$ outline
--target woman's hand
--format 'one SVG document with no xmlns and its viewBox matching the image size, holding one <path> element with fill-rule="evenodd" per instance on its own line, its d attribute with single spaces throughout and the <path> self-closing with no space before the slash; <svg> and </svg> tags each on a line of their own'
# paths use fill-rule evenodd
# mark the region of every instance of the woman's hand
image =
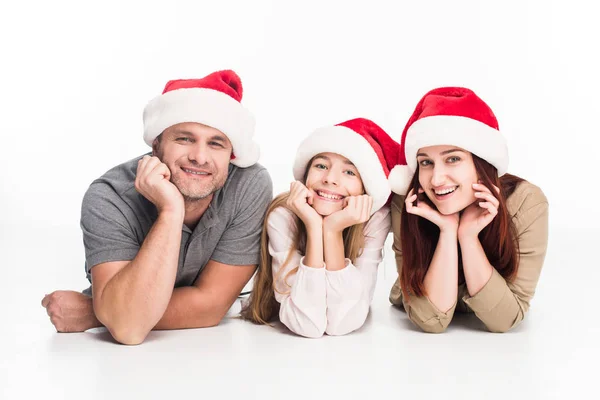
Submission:
<svg viewBox="0 0 600 400">
<path fill-rule="evenodd" d="M 407 213 L 419 216 L 428 220 L 438 226 L 441 232 L 456 232 L 459 225 L 459 213 L 455 213 L 450 215 L 444 215 L 431 207 L 425 201 L 417 201 L 418 195 L 414 194 L 414 190 L 412 188 L 405 200 L 405 208 Z M 416 200 L 418 204 L 414 205 L 414 204 Z"/>
<path fill-rule="evenodd" d="M 473 186 L 477 200 L 466 208 L 461 215 L 458 230 L 458 234 L 459 238 L 477 237 L 480 232 L 494 219 L 498 212 L 499 201 L 484 184 L 475 183 Z M 494 186 L 495 191 L 499 194 L 499 188 Z"/>
</svg>

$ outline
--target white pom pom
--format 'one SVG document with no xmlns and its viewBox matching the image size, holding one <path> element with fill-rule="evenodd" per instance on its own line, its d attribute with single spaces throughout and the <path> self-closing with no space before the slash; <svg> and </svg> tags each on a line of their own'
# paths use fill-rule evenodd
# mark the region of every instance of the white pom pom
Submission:
<svg viewBox="0 0 600 400">
<path fill-rule="evenodd" d="M 414 174 L 407 165 L 396 165 L 390 172 L 388 178 L 388 182 L 392 191 L 397 194 L 402 195 L 406 195 L 408 190 L 409 186 Z"/>
<path fill-rule="evenodd" d="M 238 167 L 245 168 L 254 165 L 260 157 L 260 149 L 257 143 L 253 141 L 248 141 L 250 142 L 245 143 L 243 147 L 236 152 L 236 148 L 233 149 L 233 153 L 236 157 L 230 162 Z"/>
</svg>

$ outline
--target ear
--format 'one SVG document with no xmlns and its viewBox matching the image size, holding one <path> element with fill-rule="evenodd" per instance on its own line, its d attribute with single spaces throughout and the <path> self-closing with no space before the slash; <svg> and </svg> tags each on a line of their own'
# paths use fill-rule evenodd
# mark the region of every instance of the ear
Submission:
<svg viewBox="0 0 600 400">
<path fill-rule="evenodd" d="M 157 156 L 160 144 L 160 142 L 157 137 L 153 140 L 152 147 L 152 154 L 153 156 Z"/>
</svg>

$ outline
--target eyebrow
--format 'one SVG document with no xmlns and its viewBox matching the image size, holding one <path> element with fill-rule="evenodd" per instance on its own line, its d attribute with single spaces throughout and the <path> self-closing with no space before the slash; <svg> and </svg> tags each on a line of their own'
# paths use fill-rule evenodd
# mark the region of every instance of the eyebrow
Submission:
<svg viewBox="0 0 600 400">
<path fill-rule="evenodd" d="M 321 156 L 315 157 L 313 161 L 313 162 L 319 159 L 322 159 L 326 161 L 331 161 L 329 157 L 322 155 Z M 355 166 L 350 160 L 346 159 L 344 162 L 345 164 L 350 165 L 355 167 Z"/>
<path fill-rule="evenodd" d="M 440 155 L 446 155 L 453 152 L 463 152 L 464 154 L 464 150 L 463 150 L 456 148 L 454 149 L 452 149 L 441 152 Z M 425 153 L 419 153 L 418 152 L 417 157 L 421 156 L 430 157 Z"/>
<path fill-rule="evenodd" d="M 193 134 L 191 132 L 182 130 L 178 130 L 174 132 L 176 135 L 180 135 L 193 136 Z"/>
<path fill-rule="evenodd" d="M 209 138 L 209 141 L 219 141 L 224 143 L 228 142 L 227 141 L 225 137 L 221 135 L 216 134 Z M 183 130 L 179 131 L 176 131 L 175 134 L 177 135 L 181 135 L 194 137 L 196 135 L 188 131 Z"/>
<path fill-rule="evenodd" d="M 218 135 L 214 135 L 208 140 L 213 141 L 219 141 L 225 143 L 227 142 L 226 138 L 224 136 L 220 135 L 216 134 Z"/>
</svg>

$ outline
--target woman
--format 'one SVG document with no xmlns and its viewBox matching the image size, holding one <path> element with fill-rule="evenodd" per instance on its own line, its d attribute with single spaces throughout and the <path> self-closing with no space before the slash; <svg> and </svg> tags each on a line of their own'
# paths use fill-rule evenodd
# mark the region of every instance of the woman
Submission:
<svg viewBox="0 0 600 400">
<path fill-rule="evenodd" d="M 252 294 L 242 310 L 242 318 L 261 324 L 269 323 L 277 314 L 281 322 L 298 335 L 316 338 L 326 333 L 330 335 L 343 335 L 360 328 L 367 317 L 375 286 L 378 266 L 382 259 L 383 246 L 390 229 L 391 221 L 388 201 L 391 193 L 387 177 L 399 152 L 399 145 L 373 122 L 365 119 L 354 119 L 340 124 L 319 129 L 306 138 L 298 148 L 293 170 L 296 181 L 291 183 L 290 190 L 274 199 L 267 211 L 261 241 L 261 262 L 255 280 Z"/>
<path fill-rule="evenodd" d="M 508 156 L 506 144 L 492 110 L 470 89 L 449 87 L 432 90 L 421 99 L 403 131 L 401 146 L 407 164 L 394 167 L 388 179 L 395 194 L 392 200 L 392 229 L 394 233 L 394 248 L 399 276 L 391 291 L 390 300 L 395 305 L 403 305 L 411 321 L 426 332 L 444 332 L 456 311 L 473 312 L 491 332 L 506 332 L 522 321 L 533 297 L 546 253 L 548 229 L 548 201 L 539 188 L 521 178 L 507 174 Z"/>
</svg>

